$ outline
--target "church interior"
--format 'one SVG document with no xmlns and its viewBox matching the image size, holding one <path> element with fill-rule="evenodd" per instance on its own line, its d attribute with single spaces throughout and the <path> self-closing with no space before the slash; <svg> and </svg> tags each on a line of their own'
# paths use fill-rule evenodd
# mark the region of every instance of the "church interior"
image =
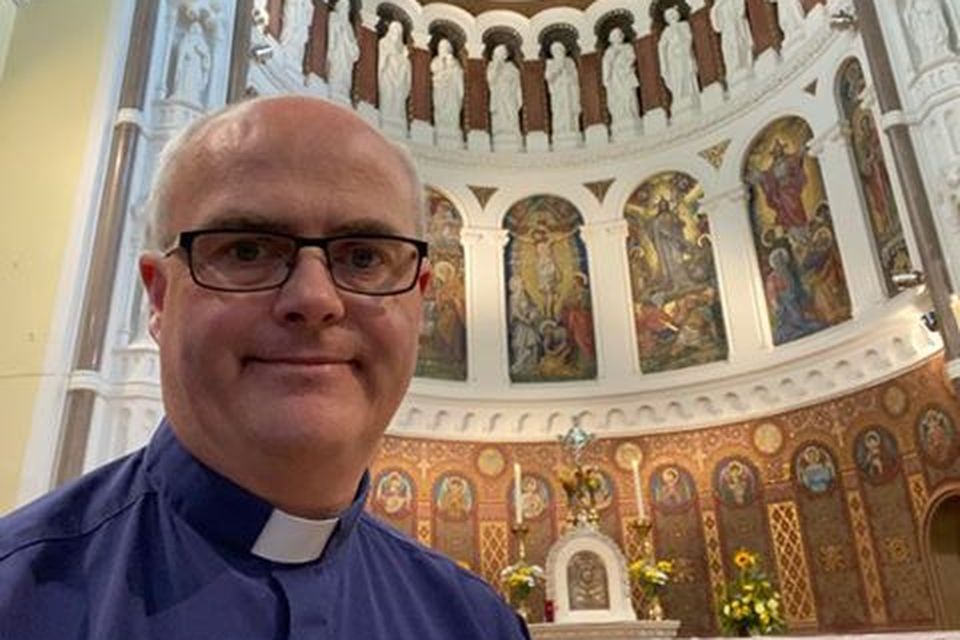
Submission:
<svg viewBox="0 0 960 640">
<path fill-rule="evenodd" d="M 0 290 L 7 305 L 0 345 L 0 395 L 6 407 L 0 438 L 0 513 L 145 444 L 161 415 L 158 352 L 149 335 L 135 261 L 144 240 L 147 193 L 162 145 L 197 117 L 252 96 L 298 93 L 340 102 L 410 151 L 424 182 L 433 282 L 426 295 L 416 375 L 370 470 L 370 512 L 505 590 L 504 571 L 523 563 L 545 571 L 522 603 L 535 638 L 609 637 L 716 636 L 725 632 L 723 600 L 747 550 L 778 590 L 783 633 L 824 636 L 887 633 L 935 638 L 960 627 L 960 208 L 960 1 L 951 0 L 87 0 L 82 3 L 0 0 L 0 170 L 7 213 L 0 236 Z M 649 592 L 628 567 L 638 560 L 669 561 L 669 582 Z M 564 618 L 609 634 L 561 635 Z"/>
</svg>

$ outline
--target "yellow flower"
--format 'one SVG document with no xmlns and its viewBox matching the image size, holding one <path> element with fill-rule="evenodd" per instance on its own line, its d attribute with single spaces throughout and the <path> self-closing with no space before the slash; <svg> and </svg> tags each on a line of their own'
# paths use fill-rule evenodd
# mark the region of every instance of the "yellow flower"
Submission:
<svg viewBox="0 0 960 640">
<path fill-rule="evenodd" d="M 745 549 L 737 551 L 733 559 L 736 566 L 741 569 L 745 569 L 754 565 L 756 561 L 756 556 Z"/>
</svg>

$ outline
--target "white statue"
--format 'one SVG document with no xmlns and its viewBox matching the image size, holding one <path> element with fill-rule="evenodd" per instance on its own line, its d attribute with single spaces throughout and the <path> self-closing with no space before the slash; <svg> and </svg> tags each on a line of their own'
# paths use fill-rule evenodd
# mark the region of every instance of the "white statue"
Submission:
<svg viewBox="0 0 960 640">
<path fill-rule="evenodd" d="M 260 31 L 265 31 L 269 22 L 268 0 L 254 0 L 252 12 L 253 20 L 254 24 L 259 27 Z"/>
<path fill-rule="evenodd" d="M 621 29 L 614 27 L 609 34 L 609 44 L 603 55 L 602 62 L 602 79 L 606 92 L 606 101 L 612 124 L 631 122 L 639 117 L 639 108 L 636 91 L 639 84 L 635 71 L 636 54 L 632 45 L 624 42 L 624 35 Z"/>
<path fill-rule="evenodd" d="M 664 14 L 666 25 L 660 37 L 658 51 L 662 77 L 672 96 L 673 106 L 684 106 L 695 102 L 698 95 L 697 67 L 694 55 L 692 31 L 688 23 L 680 20 L 679 10 L 671 6 Z"/>
<path fill-rule="evenodd" d="M 327 80 L 331 95 L 344 97 L 349 99 L 352 85 L 352 75 L 354 65 L 359 58 L 359 48 L 352 23 L 350 19 L 350 0 L 338 0 L 328 18 Z"/>
<path fill-rule="evenodd" d="M 437 54 L 431 62 L 430 66 L 432 77 L 432 96 L 434 123 L 436 127 L 444 129 L 458 129 L 460 125 L 460 116 L 464 94 L 464 75 L 462 67 L 454 55 L 451 43 L 445 39 L 440 39 L 437 46 Z"/>
<path fill-rule="evenodd" d="M 556 41 L 550 45 L 550 58 L 546 61 L 545 70 L 545 79 L 548 85 L 550 99 L 552 130 L 553 134 L 579 132 L 579 119 L 581 111 L 579 78 L 575 62 L 567 54 L 566 48 L 562 42 Z"/>
<path fill-rule="evenodd" d="M 406 106 L 411 87 L 411 66 L 408 50 L 403 39 L 403 25 L 397 21 L 391 21 L 385 34 L 378 44 L 378 83 L 380 116 L 384 119 L 404 123 L 407 119 Z"/>
<path fill-rule="evenodd" d="M 799 35 L 803 32 L 805 19 L 805 13 L 800 0 L 766 0 L 770 3 L 776 3 L 777 7 L 777 17 L 779 26 L 784 35 L 784 40 L 791 40 Z"/>
<path fill-rule="evenodd" d="M 520 134 L 519 117 L 519 112 L 522 105 L 522 93 L 520 73 L 516 65 L 508 59 L 508 50 L 505 45 L 501 44 L 495 47 L 486 70 L 486 74 L 489 91 L 489 107 L 491 118 L 491 131 L 495 134 Z"/>
<path fill-rule="evenodd" d="M 721 47 L 728 80 L 732 76 L 750 69 L 753 63 L 753 40 L 749 24 L 745 12 L 745 0 L 717 0 L 710 12 L 711 25 L 715 31 L 721 34 Z"/>
<path fill-rule="evenodd" d="M 203 28 L 198 21 L 192 21 L 176 47 L 176 61 L 173 78 L 173 85 L 170 97 L 188 102 L 200 106 L 204 105 L 204 97 L 210 78 L 212 55 L 211 50 L 204 36 Z"/>
<path fill-rule="evenodd" d="M 918 64 L 923 65 L 951 55 L 948 27 L 939 0 L 909 0 L 906 9 L 905 17 L 910 33 L 918 54 Z"/>
<path fill-rule="evenodd" d="M 314 7 L 312 0 L 285 0 L 283 5 L 282 26 L 280 37 L 280 45 L 290 63 L 298 70 L 302 70 L 306 44 L 309 39 Z"/>
</svg>

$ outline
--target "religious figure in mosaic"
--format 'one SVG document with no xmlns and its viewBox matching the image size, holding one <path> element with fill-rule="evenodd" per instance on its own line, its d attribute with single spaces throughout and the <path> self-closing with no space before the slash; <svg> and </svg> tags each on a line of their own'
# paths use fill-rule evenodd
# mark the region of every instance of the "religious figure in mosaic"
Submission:
<svg viewBox="0 0 960 640">
<path fill-rule="evenodd" d="M 581 110 L 579 77 L 576 65 L 573 59 L 567 55 L 567 49 L 561 41 L 555 41 L 550 46 L 550 55 L 545 64 L 545 80 L 548 86 L 550 99 L 551 121 L 552 125 L 551 130 L 554 135 L 561 134 L 579 132 L 579 121 Z"/>
<path fill-rule="evenodd" d="M 535 519 L 546 513 L 550 500 L 550 492 L 549 487 L 545 481 L 537 476 L 525 474 L 522 479 L 521 486 L 521 509 L 524 520 Z"/>
<path fill-rule="evenodd" d="M 660 36 L 658 47 L 661 75 L 672 96 L 671 110 L 682 110 L 696 103 L 699 90 L 696 61 L 693 48 L 693 35 L 689 24 L 681 19 L 679 11 L 674 7 L 670 7 L 664 13 L 665 26 Z"/>
<path fill-rule="evenodd" d="M 428 208 L 426 237 L 429 243 L 428 256 L 433 268 L 431 285 L 425 292 L 416 375 L 420 377 L 455 380 L 466 380 L 467 374 L 466 317 L 464 261 L 464 254 L 460 239 L 462 218 L 451 201 L 435 189 L 427 188 L 427 200 Z"/>
<path fill-rule="evenodd" d="M 727 350 L 722 308 L 720 303 L 709 226 L 706 215 L 700 207 L 704 194 L 699 184 L 687 175 L 675 172 L 665 172 L 648 179 L 632 194 L 623 211 L 628 224 L 627 251 L 632 286 L 634 315 L 641 368 L 646 373 L 696 365 L 725 358 Z"/>
<path fill-rule="evenodd" d="M 407 124 L 407 101 L 411 87 L 411 64 L 409 58 L 409 52 L 404 41 L 404 31 L 402 23 L 392 20 L 388 25 L 386 32 L 378 43 L 378 77 L 379 109 L 382 120 Z"/>
<path fill-rule="evenodd" d="M 692 478 L 686 470 L 671 465 L 658 469 L 651 478 L 651 488 L 654 504 L 658 509 L 666 512 L 681 511 L 691 505 L 696 493 Z"/>
<path fill-rule="evenodd" d="M 838 248 L 818 162 L 805 148 L 813 134 L 806 122 L 793 116 L 774 121 L 762 131 L 748 151 L 743 175 L 749 190 L 749 207 L 774 344 L 786 343 L 842 322 L 851 316 L 851 307 L 843 266 Z"/>
<path fill-rule="evenodd" d="M 803 447 L 796 457 L 795 468 L 797 481 L 811 493 L 817 495 L 826 493 L 835 485 L 837 473 L 836 467 L 831 454 L 822 446 L 815 444 L 810 444 Z"/>
<path fill-rule="evenodd" d="M 569 607 L 570 611 L 587 610 L 604 610 L 610 608 L 608 579 L 606 567 L 599 555 L 591 551 L 584 550 L 574 553 L 568 562 L 567 569 L 567 584 L 569 599 Z"/>
<path fill-rule="evenodd" d="M 597 375 L 590 284 L 585 249 L 579 235 L 580 214 L 570 202 L 551 196 L 533 196 L 514 205 L 507 214 L 504 223 L 510 234 L 505 250 L 510 371 L 512 381 L 537 381 L 589 379 Z"/>
<path fill-rule="evenodd" d="M 522 94 L 520 72 L 516 65 L 508 59 L 509 51 L 505 45 L 499 44 L 494 48 L 486 70 L 486 75 L 489 91 L 489 108 L 491 120 L 491 131 L 493 135 L 504 134 L 512 136 L 520 136 L 519 112 L 522 105 Z"/>
<path fill-rule="evenodd" d="M 472 510 L 474 501 L 472 487 L 467 479 L 458 475 L 447 475 L 438 483 L 435 493 L 436 506 L 440 515 L 449 520 L 465 520 Z"/>
<path fill-rule="evenodd" d="M 355 64 L 359 58 L 359 47 L 350 15 L 350 0 L 337 0 L 328 18 L 327 55 L 327 80 L 331 95 L 349 101 L 351 93 L 353 70 Z"/>
<path fill-rule="evenodd" d="M 446 39 L 439 39 L 437 46 L 437 54 L 432 60 L 430 66 L 432 78 L 432 97 L 434 125 L 439 129 L 450 130 L 460 130 L 460 117 L 464 93 L 464 75 L 462 67 L 455 56 L 451 43 Z"/>
<path fill-rule="evenodd" d="M 950 34 L 940 0 L 908 0 L 904 13 L 905 21 L 917 53 L 917 61 L 920 66 L 945 58 L 953 54 L 950 45 Z"/>
<path fill-rule="evenodd" d="M 306 45 L 309 39 L 314 10 L 313 0 L 285 0 L 283 4 L 282 27 L 279 41 L 282 51 L 289 61 L 298 71 L 302 71 Z"/>
<path fill-rule="evenodd" d="M 615 26 L 609 32 L 609 43 L 602 57 L 602 79 L 606 94 L 606 102 L 612 126 L 633 122 L 640 116 L 637 94 L 639 83 L 635 72 L 636 56 L 633 45 L 624 41 L 623 31 Z"/>
<path fill-rule="evenodd" d="M 926 410 L 919 419 L 917 425 L 917 435 L 919 447 L 926 459 L 936 466 L 946 466 L 953 462 L 957 453 L 957 438 L 956 429 L 950 416 L 941 409 L 934 407 Z"/>
<path fill-rule="evenodd" d="M 404 472 L 396 470 L 385 471 L 374 484 L 375 488 L 373 496 L 375 504 L 386 514 L 390 516 L 400 516 L 411 510 L 415 496 L 411 479 Z"/>
<path fill-rule="evenodd" d="M 872 483 L 877 484 L 884 482 L 894 476 L 898 470 L 898 459 L 899 455 L 896 439 L 885 429 L 878 427 L 871 427 L 858 435 L 854 443 L 854 459 L 863 477 Z"/>
<path fill-rule="evenodd" d="M 755 472 L 750 464 L 737 458 L 732 458 L 720 462 L 717 466 L 714 477 L 715 491 L 722 501 L 729 506 L 741 507 L 753 502 L 756 495 L 758 481 Z"/>
<path fill-rule="evenodd" d="M 180 40 L 175 51 L 175 62 L 171 98 L 181 100 L 197 106 L 202 106 L 205 102 L 205 95 L 211 78 L 212 56 L 211 49 L 206 39 L 201 23 L 196 19 L 190 23 Z"/>
<path fill-rule="evenodd" d="M 753 64 L 753 40 L 749 23 L 746 16 L 745 0 L 716 0 L 710 12 L 710 17 L 712 28 L 721 35 L 721 49 L 728 80 L 749 70 Z"/>
<path fill-rule="evenodd" d="M 860 62 L 853 58 L 842 66 L 837 78 L 837 92 L 841 108 L 847 122 L 847 130 L 859 178 L 857 186 L 868 215 L 874 249 L 879 259 L 888 297 L 899 292 L 893 281 L 893 274 L 908 272 L 913 269 L 907 248 L 878 129 L 872 111 L 864 105 L 862 92 L 867 88 Z"/>
</svg>

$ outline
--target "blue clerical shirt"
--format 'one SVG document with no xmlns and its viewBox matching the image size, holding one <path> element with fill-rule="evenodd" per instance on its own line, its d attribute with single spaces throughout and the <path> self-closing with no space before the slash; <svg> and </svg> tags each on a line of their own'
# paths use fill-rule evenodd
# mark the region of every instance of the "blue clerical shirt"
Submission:
<svg viewBox="0 0 960 640">
<path fill-rule="evenodd" d="M 204 640 L 307 639 L 490 640 L 530 638 L 523 624 L 486 583 L 448 560 L 377 521 L 362 510 L 370 482 L 366 473 L 353 504 L 341 514 L 318 558 L 304 562 L 280 562 L 262 558 L 253 551 L 275 512 L 272 506 L 204 466 L 183 448 L 165 421 L 145 449 L 105 466 L 0 520 L 0 640 L 145 640 L 149 638 Z"/>
</svg>

